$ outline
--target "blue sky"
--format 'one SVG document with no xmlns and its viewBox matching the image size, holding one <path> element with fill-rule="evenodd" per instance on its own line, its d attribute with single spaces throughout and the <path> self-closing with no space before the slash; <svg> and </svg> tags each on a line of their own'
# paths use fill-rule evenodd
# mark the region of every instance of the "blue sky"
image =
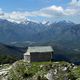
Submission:
<svg viewBox="0 0 80 80">
<path fill-rule="evenodd" d="M 27 20 L 29 20 L 41 22 L 47 20 L 45 21 L 49 21 L 53 22 L 57 20 L 57 21 L 61 20 L 65 20 L 70 21 L 77 23 L 80 23 L 80 16 L 79 18 L 80 14 L 80 0 L 0 0 L 0 18 L 2 19 L 6 19 L 10 21 L 19 22 Z"/>
<path fill-rule="evenodd" d="M 31 11 L 36 10 L 46 7 L 53 5 L 66 7 L 66 4 L 71 0 L 0 0 L 0 8 L 2 8 L 3 10 L 10 11 L 19 10 L 23 10 L 26 11 L 24 10 Z"/>
</svg>

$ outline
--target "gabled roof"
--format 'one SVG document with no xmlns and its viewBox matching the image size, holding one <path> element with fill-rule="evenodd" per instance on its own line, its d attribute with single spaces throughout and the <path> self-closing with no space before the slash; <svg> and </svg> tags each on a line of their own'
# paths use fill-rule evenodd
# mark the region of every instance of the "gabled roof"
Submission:
<svg viewBox="0 0 80 80">
<path fill-rule="evenodd" d="M 32 53 L 37 52 L 53 52 L 53 48 L 50 46 L 37 46 L 33 47 L 28 47 L 27 52 L 23 55 L 27 55 L 27 53 L 34 52 Z"/>
</svg>

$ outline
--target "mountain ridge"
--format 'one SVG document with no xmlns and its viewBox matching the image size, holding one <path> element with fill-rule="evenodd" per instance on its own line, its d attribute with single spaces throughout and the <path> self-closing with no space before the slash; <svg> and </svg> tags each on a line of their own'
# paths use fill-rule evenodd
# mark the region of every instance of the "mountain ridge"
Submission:
<svg viewBox="0 0 80 80">
<path fill-rule="evenodd" d="M 56 22 L 49 25 L 44 24 L 40 23 L 30 22 L 27 24 L 22 24 L 12 23 L 8 21 L 5 20 L 5 21 L 0 20 L 0 43 L 6 44 L 10 46 L 6 46 L 7 49 L 2 49 L 3 52 L 0 54 L 4 53 L 10 55 L 12 53 L 14 56 L 17 50 L 17 56 L 21 56 L 21 58 L 23 54 L 27 48 L 25 47 L 32 46 L 37 46 L 44 45 L 48 46 L 46 45 L 52 46 L 55 51 L 56 55 L 55 53 L 54 58 L 56 60 L 65 60 L 63 59 L 73 62 L 77 61 L 75 62 L 79 63 L 78 62 L 80 63 L 80 43 L 79 45 L 80 41 L 80 24 L 75 24 L 71 22 L 62 21 L 60 22 Z M 25 48 L 25 50 L 23 49 L 20 48 Z M 73 56 L 72 58 L 70 57 Z M 22 51 L 24 52 L 21 52 Z M 9 53 L 6 53 L 7 52 Z"/>
<path fill-rule="evenodd" d="M 80 39 L 79 32 L 80 34 L 80 24 L 76 24 L 72 22 L 68 21 L 61 21 L 52 23 L 48 25 L 46 24 L 39 23 L 28 21 L 28 24 L 26 24 L 20 23 L 20 24 L 9 22 L 10 21 L 0 19 L 0 35 L 1 39 L 0 37 L 0 42 L 6 44 L 10 44 L 15 45 L 17 43 L 28 43 L 29 41 L 29 44 L 36 43 L 45 43 L 50 42 L 52 41 L 55 45 L 55 43 L 60 44 L 60 43 L 68 45 L 66 44 L 71 42 L 76 44 L 79 43 Z"/>
</svg>

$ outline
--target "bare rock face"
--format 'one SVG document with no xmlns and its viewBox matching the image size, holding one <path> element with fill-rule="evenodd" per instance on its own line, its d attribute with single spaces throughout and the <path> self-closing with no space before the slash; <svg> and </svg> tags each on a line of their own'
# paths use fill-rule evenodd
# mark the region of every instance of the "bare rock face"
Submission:
<svg viewBox="0 0 80 80">
<path fill-rule="evenodd" d="M 48 80 L 54 80 L 54 76 L 56 73 L 56 71 L 55 73 L 53 69 L 49 71 L 45 76 Z"/>
<path fill-rule="evenodd" d="M 0 80 L 8 80 L 8 75 L 9 71 L 11 68 L 12 67 L 8 64 L 3 64 L 5 65 L 0 66 Z"/>
</svg>

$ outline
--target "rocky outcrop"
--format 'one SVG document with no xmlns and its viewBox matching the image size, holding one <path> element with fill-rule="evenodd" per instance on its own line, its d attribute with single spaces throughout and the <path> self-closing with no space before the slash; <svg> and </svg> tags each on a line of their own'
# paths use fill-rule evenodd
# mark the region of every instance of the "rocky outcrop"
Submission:
<svg viewBox="0 0 80 80">
<path fill-rule="evenodd" d="M 0 70 L 0 74 L 2 70 L 3 73 L 3 70 L 7 72 L 5 74 L 5 72 L 0 75 L 0 80 L 79 80 L 80 78 L 80 67 L 75 65 L 71 63 L 60 61 L 62 62 L 39 62 L 31 63 L 25 62 L 21 60 L 19 61 L 18 61 L 14 63 L 10 66 L 4 69 Z"/>
<path fill-rule="evenodd" d="M 12 67 L 9 71 L 8 76 L 9 80 L 70 80 L 68 79 L 72 80 L 72 77 L 70 76 L 73 76 L 74 79 L 74 76 L 72 74 L 72 71 L 77 68 L 74 64 L 72 64 L 65 62 L 41 62 L 29 63 L 22 61 L 18 61 L 16 62 L 12 65 Z"/>
<path fill-rule="evenodd" d="M 0 65 L 0 80 L 8 80 L 8 75 L 9 71 L 12 67 L 8 64 L 3 64 L 5 65 Z"/>
</svg>

